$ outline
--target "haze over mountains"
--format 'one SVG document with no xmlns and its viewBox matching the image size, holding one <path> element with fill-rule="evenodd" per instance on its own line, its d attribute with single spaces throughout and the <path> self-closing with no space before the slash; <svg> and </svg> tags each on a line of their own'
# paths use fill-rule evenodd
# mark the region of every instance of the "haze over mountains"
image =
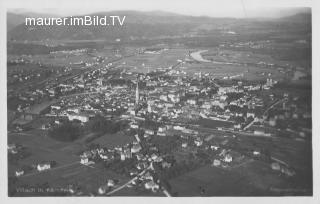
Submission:
<svg viewBox="0 0 320 204">
<path fill-rule="evenodd" d="M 295 14 L 292 10 L 293 15 L 280 18 L 245 18 L 241 19 L 233 18 L 217 18 L 201 16 L 189 16 L 159 11 L 148 12 L 134 11 L 121 11 L 101 12 L 89 14 L 91 16 L 112 16 L 110 15 L 126 16 L 124 26 L 107 27 L 102 26 L 26 26 L 24 23 L 26 17 L 58 17 L 50 14 L 41 14 L 29 12 L 21 13 L 8 13 L 7 18 L 8 40 L 17 40 L 15 41 L 28 40 L 33 41 L 50 39 L 61 40 L 114 40 L 119 38 L 125 41 L 139 38 L 143 39 L 150 38 L 165 38 L 203 36 L 210 35 L 223 32 L 232 31 L 238 34 L 245 32 L 248 27 L 252 33 L 259 34 L 260 28 L 264 30 L 268 29 L 272 32 L 281 32 L 281 30 L 309 33 L 311 21 L 311 9 L 305 8 L 300 8 L 299 10 L 295 9 Z"/>
</svg>

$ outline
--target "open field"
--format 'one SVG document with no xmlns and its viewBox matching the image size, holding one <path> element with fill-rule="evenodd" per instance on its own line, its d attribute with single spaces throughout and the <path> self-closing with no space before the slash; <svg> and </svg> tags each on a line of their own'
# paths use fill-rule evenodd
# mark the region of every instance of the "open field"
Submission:
<svg viewBox="0 0 320 204">
<path fill-rule="evenodd" d="M 98 144 L 104 147 L 111 148 L 118 146 L 121 146 L 131 142 L 135 140 L 135 138 L 126 134 L 123 132 L 117 132 L 119 133 L 111 134 L 106 134 L 96 139 L 91 142 L 92 143 Z"/>
<path fill-rule="evenodd" d="M 111 171 L 105 170 L 103 166 L 99 164 L 88 167 L 80 164 L 80 160 L 77 154 L 78 153 L 85 148 L 83 142 L 83 137 L 71 143 L 60 142 L 52 139 L 39 131 L 32 131 L 34 132 L 22 133 L 15 133 L 9 134 L 8 143 L 18 143 L 23 145 L 31 155 L 23 159 L 16 162 L 9 162 L 8 168 L 9 172 L 9 176 L 13 176 L 13 173 L 19 168 L 24 165 L 31 166 L 43 161 L 56 161 L 58 165 L 49 170 L 40 173 L 35 170 L 33 170 L 18 179 L 17 183 L 10 187 L 11 189 L 15 186 L 22 186 L 25 184 L 32 186 L 48 182 L 49 185 L 53 188 L 66 187 L 70 184 L 76 184 L 84 188 L 82 191 L 87 193 L 92 191 L 92 189 L 96 189 L 105 183 L 107 179 L 118 179 L 120 183 L 126 182 L 129 178 L 116 174 Z M 113 145 L 120 144 L 115 134 L 110 144 L 108 141 L 108 137 L 104 136 L 103 141 L 107 144 Z M 29 194 L 18 193 L 18 195 L 23 196 Z M 124 136 L 118 136 L 121 137 L 124 143 Z M 37 195 L 41 195 L 40 191 Z"/>
<path fill-rule="evenodd" d="M 9 171 L 12 175 L 15 170 L 23 165 L 28 165 L 37 164 L 43 161 L 56 161 L 58 166 L 80 161 L 78 154 L 82 151 L 86 149 L 85 137 L 81 137 L 73 142 L 61 142 L 48 137 L 46 131 L 38 130 L 34 130 L 27 133 L 10 133 L 8 137 L 8 143 L 14 143 L 21 144 L 32 154 L 24 159 L 20 160 L 16 163 L 9 163 L 9 168 L 14 171 Z M 89 143 L 93 143 L 98 144 L 103 147 L 114 148 L 112 147 L 124 145 L 134 140 L 134 138 L 127 135 L 124 133 L 120 132 L 115 134 L 107 134 L 97 138 Z"/>
<path fill-rule="evenodd" d="M 243 50 L 234 50 L 230 49 L 216 48 L 210 48 L 212 49 L 208 49 L 208 51 L 201 54 L 203 58 L 209 60 L 217 62 L 231 62 L 246 63 L 251 64 L 249 63 L 254 63 L 256 64 L 260 62 L 263 62 L 267 64 L 274 64 L 280 66 L 285 66 L 289 65 L 294 66 L 300 66 L 295 61 L 289 60 L 288 61 L 276 59 L 271 56 L 267 54 L 259 53 L 259 50 L 252 49 L 247 51 Z"/>
<path fill-rule="evenodd" d="M 167 68 L 176 64 L 178 59 L 183 60 L 188 54 L 188 50 L 186 49 L 170 49 L 168 50 L 164 50 L 157 54 L 153 54 L 145 53 L 139 55 L 133 58 L 122 60 L 119 62 L 121 63 L 125 62 L 125 65 L 121 65 L 120 67 L 129 71 L 136 72 L 144 73 L 148 72 L 148 68 L 151 72 L 157 68 Z"/>
<path fill-rule="evenodd" d="M 37 164 L 43 161 L 56 161 L 58 166 L 68 164 L 79 160 L 79 157 L 60 150 L 60 148 L 70 145 L 68 143 L 64 143 L 56 141 L 42 134 L 37 133 L 33 133 L 23 134 L 18 133 L 16 134 L 10 134 L 8 137 L 8 143 L 17 143 L 22 145 L 28 149 L 26 150 L 32 154 L 24 159 L 18 161 L 16 166 L 28 165 L 29 166 L 33 164 Z M 9 161 L 9 168 L 11 164 Z M 13 171 L 9 172 L 13 174 Z"/>
<path fill-rule="evenodd" d="M 286 179 L 271 170 L 269 166 L 264 163 L 258 162 L 253 162 L 231 170 L 226 170 L 214 167 L 208 166 L 203 167 L 171 180 L 170 181 L 173 191 L 178 193 L 178 196 L 257 196 L 278 195 L 274 192 L 270 191 L 270 188 L 289 188 L 286 185 Z M 201 188 L 206 190 L 202 195 Z M 302 193 L 305 189 L 301 189 Z"/>
<path fill-rule="evenodd" d="M 92 192 L 92 189 L 98 189 L 102 185 L 106 184 L 107 179 L 117 179 L 121 183 L 126 182 L 129 178 L 116 174 L 111 171 L 106 170 L 99 166 L 88 167 L 80 164 L 81 163 L 77 163 L 71 165 L 64 168 L 58 169 L 56 170 L 52 169 L 48 171 L 28 177 L 21 177 L 17 184 L 21 186 L 21 185 L 26 184 L 33 186 L 33 185 L 40 184 L 48 182 L 51 188 L 66 188 L 68 185 L 73 184 L 80 186 L 81 190 L 86 193 L 92 193 L 97 194 L 97 192 Z M 37 194 L 41 196 L 41 193 Z M 25 195 L 28 196 L 28 194 Z"/>
</svg>

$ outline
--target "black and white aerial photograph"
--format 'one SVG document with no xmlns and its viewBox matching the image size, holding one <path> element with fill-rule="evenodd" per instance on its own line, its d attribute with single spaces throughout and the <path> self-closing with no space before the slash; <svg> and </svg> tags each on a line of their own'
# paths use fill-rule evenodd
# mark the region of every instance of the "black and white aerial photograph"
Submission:
<svg viewBox="0 0 320 204">
<path fill-rule="evenodd" d="M 313 71 L 320 67 L 312 67 L 313 24 L 312 19 L 314 13 L 311 0 L 165 0 L 161 1 L 139 0 L 81 0 L 58 1 L 50 0 L 13 0 L 5 2 L 3 34 L 4 48 L 2 48 L 4 58 L 2 96 L 4 102 L 2 139 L 3 147 L 2 159 L 5 176 L 1 181 L 7 197 L 93 197 L 105 197 L 103 202 L 110 202 L 107 197 L 299 197 L 310 198 L 314 196 L 315 171 L 313 161 L 320 158 L 312 152 L 315 150 L 313 128 L 314 107 L 312 91 Z"/>
</svg>

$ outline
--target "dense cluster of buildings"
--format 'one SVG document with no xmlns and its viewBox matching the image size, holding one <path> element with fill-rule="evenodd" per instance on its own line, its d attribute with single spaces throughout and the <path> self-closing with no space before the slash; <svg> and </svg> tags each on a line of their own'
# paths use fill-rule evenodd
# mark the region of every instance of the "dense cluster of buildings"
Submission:
<svg viewBox="0 0 320 204">
<path fill-rule="evenodd" d="M 66 121 L 76 121 L 85 124 L 97 115 L 110 119 L 123 120 L 128 121 L 127 133 L 134 131 L 134 142 L 112 148 L 98 147 L 86 150 L 79 155 L 80 164 L 91 166 L 98 162 L 108 163 L 119 162 L 130 160 L 134 162 L 134 166 L 127 167 L 126 174 L 134 178 L 126 187 L 141 186 L 153 192 L 166 191 L 161 181 L 157 176 L 158 166 L 162 169 L 169 169 L 174 165 L 167 157 L 167 153 L 160 152 L 157 147 L 151 143 L 149 138 L 179 136 L 179 146 L 173 151 L 188 155 L 202 151 L 207 155 L 212 166 L 222 168 L 232 168 L 237 165 L 250 160 L 247 154 L 258 158 L 261 154 L 260 150 L 254 150 L 249 153 L 235 151 L 227 145 L 228 139 L 222 141 L 218 143 L 210 141 L 214 135 L 205 138 L 200 130 L 203 125 L 200 121 L 205 120 L 214 123 L 219 122 L 219 126 L 209 127 L 223 132 L 239 133 L 243 132 L 256 136 L 271 136 L 277 131 L 279 123 L 283 124 L 284 120 L 294 120 L 311 118 L 311 114 L 299 104 L 299 98 L 293 98 L 287 94 L 281 95 L 272 94 L 272 87 L 278 83 L 269 76 L 265 82 L 244 82 L 240 80 L 233 80 L 228 84 L 221 83 L 209 74 L 200 72 L 190 76 L 184 71 L 172 67 L 159 69 L 145 74 L 134 74 L 130 71 L 112 69 L 112 63 L 98 69 L 91 70 L 66 80 L 62 83 L 47 84 L 44 88 L 20 94 L 18 99 L 27 102 L 17 107 L 17 112 L 26 113 L 34 103 L 29 103 L 36 100 L 41 101 L 45 98 L 51 99 L 51 103 L 38 114 L 51 119 L 55 122 L 41 124 L 41 130 L 47 130 L 60 125 Z M 118 185 L 114 178 L 110 178 L 96 191 L 103 196 Z M 299 137 L 305 138 L 310 129 L 302 126 L 291 128 L 286 123 L 283 129 L 297 133 Z M 50 162 L 41 162 L 35 165 L 35 169 L 40 172 L 53 168 Z M 288 175 L 294 175 L 289 168 L 278 166 L 272 163 L 271 168 Z M 8 145 L 9 154 L 16 154 L 19 150 L 13 145 Z M 18 177 L 25 174 L 25 170 L 19 169 L 14 173 Z M 159 50 L 149 50 L 150 53 L 157 53 Z M 273 108 L 277 111 L 268 112 Z"/>
</svg>

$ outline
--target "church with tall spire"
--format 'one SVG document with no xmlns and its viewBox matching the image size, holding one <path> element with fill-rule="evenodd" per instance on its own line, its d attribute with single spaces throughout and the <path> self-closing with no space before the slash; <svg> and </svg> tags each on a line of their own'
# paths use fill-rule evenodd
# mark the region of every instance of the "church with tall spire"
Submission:
<svg viewBox="0 0 320 204">
<path fill-rule="evenodd" d="M 140 104 L 139 103 L 140 98 L 139 91 L 139 79 L 137 76 L 136 89 L 135 104 L 136 105 Z"/>
</svg>

